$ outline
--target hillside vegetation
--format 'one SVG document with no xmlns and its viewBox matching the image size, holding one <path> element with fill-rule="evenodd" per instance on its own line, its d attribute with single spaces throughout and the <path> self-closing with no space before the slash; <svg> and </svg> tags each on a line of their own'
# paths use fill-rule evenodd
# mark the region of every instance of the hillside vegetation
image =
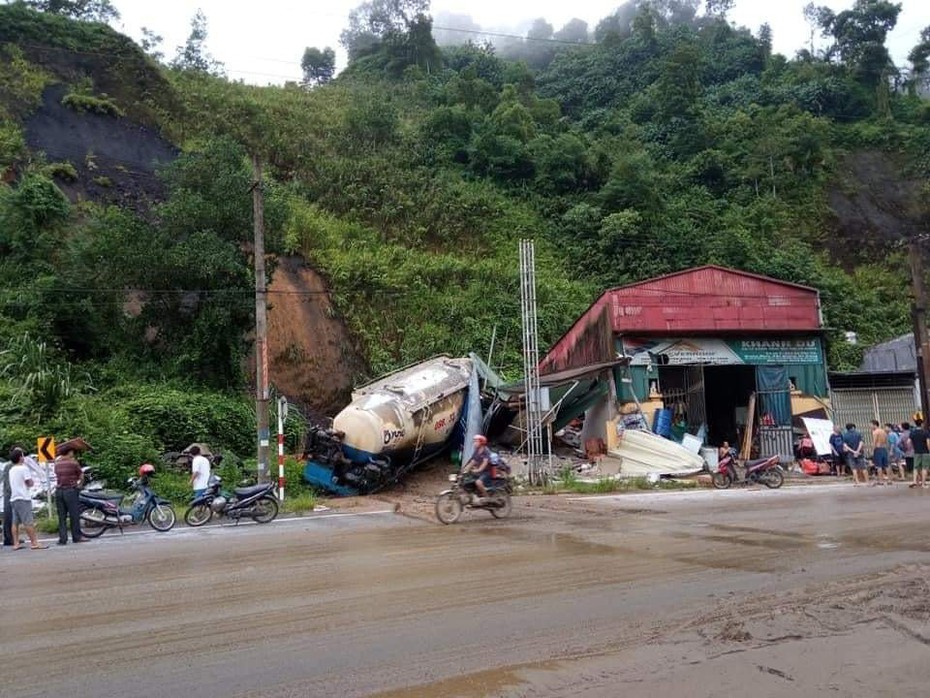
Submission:
<svg viewBox="0 0 930 698">
<path fill-rule="evenodd" d="M 86 434 L 111 469 L 124 468 L 199 438 L 248 455 L 252 441 L 246 362 L 251 324 L 251 153 L 264 158 L 268 249 L 273 254 L 300 254 L 323 275 L 370 376 L 439 352 L 487 351 L 493 328 L 498 336 L 494 362 L 512 370 L 520 364 L 518 239 L 536 239 L 541 346 L 548 346 L 604 288 L 700 264 L 717 263 L 817 287 L 822 291 L 832 368 L 855 368 L 862 347 L 843 342 L 844 331 L 855 331 L 863 344 L 886 339 L 910 328 L 905 241 L 927 226 L 925 202 L 930 171 L 930 108 L 917 91 L 926 67 L 916 46 L 913 74 L 894 81 L 883 40 L 898 14 L 889 3 L 858 0 L 849 18 L 821 14 L 818 22 L 835 43 L 828 53 L 787 58 L 771 53 L 771 33 L 734 28 L 717 9 L 702 14 L 691 0 L 632 1 L 601 23 L 592 42 L 526 42 L 524 60 L 503 59 L 484 43 L 438 48 L 431 35 L 427 3 L 378 1 L 361 6 L 343 37 L 353 60 L 338 78 L 316 65 L 314 85 L 254 86 L 229 81 L 196 50 L 166 66 L 105 25 L 36 12 L 20 2 L 0 7 L 0 170 L 7 171 L 0 193 L 0 411 L 0 442 L 29 441 L 38 433 Z M 103 179 L 98 161 L 61 161 L 30 145 L 30 124 L 54 85 L 63 83 L 81 117 L 135 124 L 180 148 L 180 157 L 150 173 L 111 157 Z M 144 207 L 93 193 L 157 176 Z M 387 11 L 392 21 L 372 21 L 372 7 Z"/>
</svg>

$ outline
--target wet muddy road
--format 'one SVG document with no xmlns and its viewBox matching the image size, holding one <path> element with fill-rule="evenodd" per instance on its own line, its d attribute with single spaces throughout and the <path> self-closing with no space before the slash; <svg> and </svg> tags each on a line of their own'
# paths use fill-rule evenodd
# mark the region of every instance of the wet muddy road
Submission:
<svg viewBox="0 0 930 698">
<path fill-rule="evenodd" d="M 301 696 L 650 696 L 924 696 L 930 676 L 930 491 L 827 486 L 786 488 L 777 492 L 675 492 L 588 499 L 527 498 L 507 521 L 495 521 L 482 512 L 468 514 L 459 525 L 444 527 L 388 513 L 285 521 L 270 525 L 105 538 L 92 544 L 39 551 L 0 552 L 0 696 L 101 695 L 294 697 Z"/>
</svg>

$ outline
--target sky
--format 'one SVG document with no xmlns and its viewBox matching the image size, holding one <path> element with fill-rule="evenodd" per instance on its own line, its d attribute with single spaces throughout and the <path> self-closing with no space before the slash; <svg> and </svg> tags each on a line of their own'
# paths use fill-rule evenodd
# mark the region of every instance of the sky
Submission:
<svg viewBox="0 0 930 698">
<path fill-rule="evenodd" d="M 297 3 L 292 0 L 263 0 L 257 3 L 233 2 L 228 0 L 111 0 L 123 16 L 113 26 L 138 40 L 143 26 L 164 37 L 163 51 L 170 59 L 178 45 L 183 44 L 190 30 L 190 20 L 199 7 L 208 19 L 208 48 L 214 57 L 225 64 L 229 77 L 257 84 L 280 83 L 300 78 L 299 61 L 306 46 L 330 46 L 337 50 L 340 67 L 345 64 L 345 55 L 338 44 L 340 31 L 346 26 L 348 13 L 361 0 L 337 0 Z M 543 17 L 557 29 L 574 17 L 587 21 L 592 30 L 598 21 L 623 3 L 616 0 L 509 0 L 433 0 L 431 10 L 434 16 L 442 12 L 467 14 L 485 30 L 514 31 L 536 17 Z M 732 23 L 755 30 L 766 21 L 773 28 L 774 50 L 789 57 L 810 42 L 810 30 L 803 17 L 802 8 L 809 0 L 737 0 L 728 17 Z M 930 24 L 930 3 L 926 0 L 899 0 L 903 7 L 896 27 L 887 44 L 897 65 L 906 65 L 907 52 L 917 43 L 920 30 Z M 837 11 L 849 8 L 854 0 L 819 0 L 817 4 L 826 5 Z M 827 41 L 817 38 L 815 44 L 822 47 Z"/>
</svg>

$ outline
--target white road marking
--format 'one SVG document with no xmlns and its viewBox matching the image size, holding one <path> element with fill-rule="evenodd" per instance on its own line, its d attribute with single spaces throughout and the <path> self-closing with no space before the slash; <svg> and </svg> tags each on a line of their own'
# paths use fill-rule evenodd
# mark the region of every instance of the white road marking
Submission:
<svg viewBox="0 0 930 698">
<path fill-rule="evenodd" d="M 283 525 L 299 523 L 308 524 L 323 519 L 375 516 L 395 513 L 393 509 L 364 512 L 355 512 L 319 514 L 308 516 L 278 518 L 265 524 L 260 524 L 251 520 L 243 520 L 239 523 L 229 522 L 210 524 L 200 527 L 192 527 L 184 525 L 178 526 L 166 532 L 159 532 L 147 526 L 140 528 L 132 525 L 132 530 L 125 530 L 122 535 L 117 534 L 108 536 L 109 531 L 104 533 L 100 538 L 92 540 L 107 540 L 120 539 L 127 536 L 152 535 L 163 538 L 169 538 L 187 535 L 233 529 L 250 526 L 268 526 L 276 524 Z M 58 536 L 49 538 L 39 538 L 40 542 L 56 542 Z"/>
</svg>

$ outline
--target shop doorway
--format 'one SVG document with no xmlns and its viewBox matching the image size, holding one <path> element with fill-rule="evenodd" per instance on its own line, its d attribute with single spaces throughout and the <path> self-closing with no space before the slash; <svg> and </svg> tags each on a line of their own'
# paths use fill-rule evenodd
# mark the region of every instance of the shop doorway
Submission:
<svg viewBox="0 0 930 698">
<path fill-rule="evenodd" d="M 705 398 L 708 428 L 707 443 L 718 446 L 725 441 L 738 449 L 742 439 L 748 415 L 747 410 L 751 394 L 756 390 L 756 371 L 754 366 L 742 365 L 729 365 L 727 366 L 710 366 L 704 367 Z"/>
<path fill-rule="evenodd" d="M 705 403 L 705 385 L 703 367 L 698 365 L 664 366 L 659 368 L 659 380 L 664 408 L 671 410 L 672 438 L 679 441 L 684 433 L 696 433 L 702 425 L 707 424 L 707 415 Z"/>
</svg>

